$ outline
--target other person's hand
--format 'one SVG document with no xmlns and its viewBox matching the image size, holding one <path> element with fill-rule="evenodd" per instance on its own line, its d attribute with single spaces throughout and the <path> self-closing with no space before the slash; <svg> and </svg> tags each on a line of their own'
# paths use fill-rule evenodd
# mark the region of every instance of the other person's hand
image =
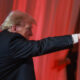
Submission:
<svg viewBox="0 0 80 80">
<path fill-rule="evenodd" d="M 80 32 L 78 35 L 78 39 L 80 39 Z"/>
</svg>

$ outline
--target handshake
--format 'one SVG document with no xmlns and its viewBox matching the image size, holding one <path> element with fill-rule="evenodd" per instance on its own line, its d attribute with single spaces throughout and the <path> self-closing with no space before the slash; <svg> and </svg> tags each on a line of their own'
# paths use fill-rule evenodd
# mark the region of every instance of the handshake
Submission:
<svg viewBox="0 0 80 80">
<path fill-rule="evenodd" d="M 80 32 L 78 35 L 78 39 L 80 39 Z"/>
</svg>

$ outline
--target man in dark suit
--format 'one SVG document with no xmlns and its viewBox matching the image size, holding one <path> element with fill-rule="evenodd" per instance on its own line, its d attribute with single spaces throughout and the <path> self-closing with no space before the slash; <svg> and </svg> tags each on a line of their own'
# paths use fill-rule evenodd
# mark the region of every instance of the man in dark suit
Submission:
<svg viewBox="0 0 80 80">
<path fill-rule="evenodd" d="M 52 52 L 61 50 L 71 48 L 73 47 L 73 44 L 77 43 L 80 36 L 80 34 L 76 34 L 63 36 L 55 37 L 50 37 L 40 40 L 34 41 L 36 40 L 29 40 L 29 37 L 32 36 L 32 30 L 31 32 L 32 24 L 36 22 L 35 21 L 31 16 L 25 13 L 19 12 L 21 11 L 14 11 L 9 14 L 9 15 L 5 20 L 1 26 L 2 28 L 2 32 L 0 32 L 0 80 L 35 80 L 34 69 L 33 64 L 32 57 L 37 56 L 38 56 L 50 53 Z"/>
</svg>

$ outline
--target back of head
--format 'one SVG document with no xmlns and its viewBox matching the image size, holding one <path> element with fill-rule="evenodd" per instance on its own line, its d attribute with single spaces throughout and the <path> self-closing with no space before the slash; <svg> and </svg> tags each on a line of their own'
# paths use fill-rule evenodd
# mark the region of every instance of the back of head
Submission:
<svg viewBox="0 0 80 80">
<path fill-rule="evenodd" d="M 21 24 L 21 22 L 25 22 L 24 21 L 29 24 L 36 24 L 36 21 L 32 18 L 33 17 L 29 15 L 29 14 L 21 12 L 22 11 L 11 11 L 13 12 L 9 12 L 11 13 L 9 14 L 1 25 L 1 29 L 3 30 L 11 28 L 12 26 L 16 26 Z"/>
</svg>

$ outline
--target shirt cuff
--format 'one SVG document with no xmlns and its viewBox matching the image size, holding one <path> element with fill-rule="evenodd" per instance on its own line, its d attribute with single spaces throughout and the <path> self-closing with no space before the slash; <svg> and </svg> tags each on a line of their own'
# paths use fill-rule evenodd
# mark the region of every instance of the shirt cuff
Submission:
<svg viewBox="0 0 80 80">
<path fill-rule="evenodd" d="M 78 43 L 79 39 L 78 41 L 78 34 L 72 34 L 73 44 L 74 44 Z"/>
</svg>

